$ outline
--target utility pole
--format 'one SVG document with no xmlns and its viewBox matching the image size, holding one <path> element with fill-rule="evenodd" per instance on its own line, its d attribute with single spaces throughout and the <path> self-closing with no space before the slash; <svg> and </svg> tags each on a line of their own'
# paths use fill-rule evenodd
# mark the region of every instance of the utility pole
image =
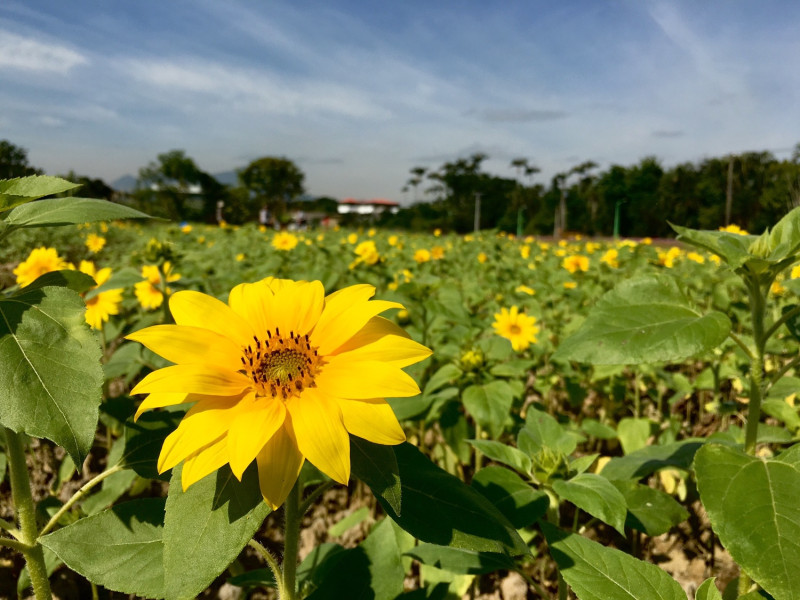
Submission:
<svg viewBox="0 0 800 600">
<path fill-rule="evenodd" d="M 732 208 L 733 184 L 733 175 L 734 157 L 731 153 L 729 157 L 727 180 L 726 200 L 725 215 L 725 226 L 730 225 Z"/>
<path fill-rule="evenodd" d="M 480 227 L 480 207 L 481 193 L 475 191 L 475 202 L 474 225 L 474 230 L 475 234 L 478 234 Z"/>
</svg>

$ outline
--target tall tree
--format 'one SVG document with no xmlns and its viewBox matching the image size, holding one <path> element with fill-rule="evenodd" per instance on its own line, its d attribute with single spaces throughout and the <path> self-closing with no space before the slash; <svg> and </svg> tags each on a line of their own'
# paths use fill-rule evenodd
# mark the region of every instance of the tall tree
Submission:
<svg viewBox="0 0 800 600">
<path fill-rule="evenodd" d="M 173 150 L 158 155 L 157 160 L 140 169 L 135 195 L 141 203 L 151 206 L 150 210 L 155 210 L 154 214 L 179 220 L 199 217 L 208 219 L 214 214 L 213 201 L 205 193 L 207 188 L 216 188 L 212 182 L 213 178 L 198 167 L 192 158 L 188 157 L 184 150 Z M 187 201 L 191 198 L 197 198 L 203 205 L 202 214 L 198 216 L 197 211 L 188 210 Z"/>
<path fill-rule="evenodd" d="M 262 206 L 266 206 L 275 218 L 281 222 L 288 202 L 304 193 L 303 183 L 305 175 L 294 162 L 284 157 L 263 157 L 253 161 L 246 167 L 238 172 L 239 184 L 249 192 L 251 203 L 256 211 Z"/>
<path fill-rule="evenodd" d="M 6 140 L 0 140 L 0 179 L 7 179 L 32 175 L 41 174 L 42 171 L 31 166 L 28 164 L 27 150 L 18 146 Z"/>
</svg>

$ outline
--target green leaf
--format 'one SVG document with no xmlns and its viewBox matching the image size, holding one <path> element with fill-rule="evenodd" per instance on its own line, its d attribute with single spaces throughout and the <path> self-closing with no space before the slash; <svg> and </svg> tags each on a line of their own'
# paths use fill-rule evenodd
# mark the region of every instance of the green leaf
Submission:
<svg viewBox="0 0 800 600">
<path fill-rule="evenodd" d="M 661 491 L 633 481 L 612 481 L 613 485 L 623 494 L 628 510 L 625 526 L 644 532 L 650 536 L 661 535 L 688 518 L 690 514 L 673 497 Z"/>
<path fill-rule="evenodd" d="M 195 483 L 184 492 L 181 485 L 181 466 L 173 469 L 166 506 L 164 533 L 165 598 L 170 599 L 193 597 L 202 591 L 236 558 L 264 521 L 270 509 L 261 496 L 256 468 L 252 464 L 238 482 L 227 466 Z"/>
<path fill-rule="evenodd" d="M 564 532 L 543 521 L 541 527 L 550 548 L 551 555 L 555 560 L 565 580 L 571 587 L 580 600 L 686 600 L 686 596 L 679 584 L 658 566 L 641 561 L 621 551 L 607 547 L 576 534 Z"/>
<path fill-rule="evenodd" d="M 568 456 L 577 448 L 577 440 L 562 427 L 554 417 L 538 409 L 529 408 L 526 417 L 526 424 L 518 433 L 517 445 L 520 450 L 532 456 L 546 448 Z"/>
<path fill-rule="evenodd" d="M 139 211 L 126 206 L 99 199 L 72 197 L 66 197 L 43 200 L 19 206 L 10 211 L 6 217 L 5 224 L 17 228 L 56 226 L 122 219 L 142 219 L 151 217 Z"/>
<path fill-rule="evenodd" d="M 504 554 L 482 552 L 446 547 L 423 543 L 408 551 L 405 554 L 414 558 L 422 563 L 455 573 L 464 574 L 483 574 L 501 570 L 515 570 L 514 560 Z"/>
<path fill-rule="evenodd" d="M 446 364 L 439 368 L 428 380 L 424 388 L 424 394 L 426 395 L 430 394 L 443 387 L 457 380 L 462 375 L 462 371 L 456 365 L 450 364 Z"/>
<path fill-rule="evenodd" d="M 126 267 L 113 271 L 111 277 L 105 283 L 90 290 L 85 296 L 85 300 L 89 300 L 98 294 L 109 290 L 131 288 L 137 283 L 143 280 L 141 273 L 135 269 Z"/>
<path fill-rule="evenodd" d="M 19 292 L 26 293 L 33 290 L 40 289 L 51 286 L 68 288 L 80 294 L 95 286 L 95 282 L 92 277 L 80 271 L 72 270 L 62 270 L 58 271 L 51 271 L 40 276 L 34 281 Z"/>
<path fill-rule="evenodd" d="M 601 423 L 595 419 L 588 418 L 581 421 L 581 429 L 590 436 L 595 438 L 608 440 L 617 438 L 617 434 L 615 430 L 608 425 Z"/>
<path fill-rule="evenodd" d="M 29 176 L 12 179 L 0 180 L 0 212 L 4 212 L 16 206 L 44 196 L 61 193 L 81 186 L 60 178 L 49 176 Z"/>
<path fill-rule="evenodd" d="M 146 498 L 121 504 L 93 516 L 82 519 L 71 525 L 40 538 L 42 545 L 51 550 L 69 567 L 94 583 L 115 591 L 150 598 L 164 598 L 163 547 L 162 540 L 165 498 Z"/>
<path fill-rule="evenodd" d="M 168 411 L 159 411 L 143 413 L 135 423 L 131 420 L 125 423 L 125 448 L 121 463 L 130 468 L 139 475 L 146 478 L 169 480 L 168 474 L 159 474 L 157 470 L 157 459 L 160 453 L 165 438 L 176 429 L 184 413 Z"/>
<path fill-rule="evenodd" d="M 679 234 L 678 240 L 708 251 L 721 257 L 732 269 L 737 269 L 746 263 L 752 257 L 749 251 L 749 247 L 757 237 L 753 235 L 741 235 L 729 232 L 705 230 L 697 230 L 670 224 L 673 229 Z"/>
<path fill-rule="evenodd" d="M 339 600 L 343 598 L 381 600 L 393 600 L 403 592 L 404 573 L 400 553 L 390 519 L 385 519 L 375 526 L 367 538 L 356 548 L 337 553 L 332 559 L 333 564 L 326 568 L 325 576 L 318 582 L 318 588 L 309 596 L 307 600 Z"/>
<path fill-rule="evenodd" d="M 695 600 L 722 600 L 722 596 L 715 584 L 715 576 L 707 579 L 700 585 L 695 594 Z"/>
<path fill-rule="evenodd" d="M 791 334 L 796 340 L 800 340 L 800 314 L 796 314 L 785 322 L 785 326 Z M 782 306 L 782 315 L 797 309 L 800 305 L 797 304 Z"/>
<path fill-rule="evenodd" d="M 614 457 L 606 464 L 601 472 L 602 477 L 612 480 L 640 479 L 649 475 L 662 468 L 673 467 L 684 469 L 688 469 L 692 463 L 696 452 L 704 444 L 702 440 L 688 439 L 677 442 L 660 445 L 648 446 L 623 457 Z"/>
<path fill-rule="evenodd" d="M 545 492 L 535 489 L 513 472 L 503 467 L 489 466 L 478 471 L 472 479 L 471 486 L 483 495 L 506 516 L 516 529 L 520 529 L 530 525 L 545 515 L 549 505 L 549 498 Z"/>
<path fill-rule="evenodd" d="M 593 473 L 582 473 L 568 480 L 554 480 L 552 489 L 563 499 L 567 500 L 591 515 L 610 525 L 624 536 L 625 534 L 624 528 L 627 511 L 627 506 L 624 495 L 607 479 Z"/>
<path fill-rule="evenodd" d="M 23 290 L 15 296 L 0 299 L 0 371 L 0 423 L 15 431 L 49 439 L 66 449 L 76 464 L 81 465 L 92 444 L 97 424 L 103 374 L 100 364 L 101 352 L 98 341 L 85 322 L 83 300 L 72 290 L 61 287 L 46 287 L 27 291 Z"/>
<path fill-rule="evenodd" d="M 434 464 L 411 444 L 405 443 L 393 447 L 399 469 L 402 492 L 402 516 L 396 513 L 390 503 L 373 488 L 373 492 L 389 516 L 405 530 L 425 542 L 487 552 L 504 552 L 514 555 L 528 554 L 527 547 L 514 528 L 497 508 L 478 492 Z"/>
<path fill-rule="evenodd" d="M 368 507 L 364 506 L 344 517 L 328 529 L 328 535 L 332 537 L 336 537 L 340 536 L 353 527 L 361 523 L 369 516 L 370 512 Z"/>
<path fill-rule="evenodd" d="M 467 442 L 483 453 L 487 457 L 498 462 L 505 464 L 513 468 L 520 473 L 528 475 L 531 473 L 531 458 L 526 454 L 518 449 L 496 441 L 486 440 L 467 440 Z"/>
<path fill-rule="evenodd" d="M 800 598 L 800 571 L 796 568 L 800 561 L 800 504 L 796 501 L 800 495 L 800 445 L 796 445 L 774 459 L 766 460 L 748 455 L 736 448 L 709 443 L 697 452 L 694 465 L 700 497 L 707 511 L 715 533 L 737 563 L 765 590 L 777 600 L 792 600 Z"/>
<path fill-rule="evenodd" d="M 354 476 L 370 487 L 374 494 L 390 505 L 394 513 L 398 515 L 402 514 L 402 490 L 399 467 L 395 453 L 392 447 L 379 444 L 375 444 L 355 436 L 351 436 L 351 471 Z"/>
<path fill-rule="evenodd" d="M 730 319 L 722 313 L 713 311 L 703 315 L 692 307 L 674 279 L 664 276 L 651 276 L 624 281 L 602 297 L 577 332 L 563 342 L 553 356 L 554 359 L 569 360 L 594 364 L 635 364 L 661 362 L 673 362 L 701 355 L 718 346 L 727 336 L 731 327 Z"/>
<path fill-rule="evenodd" d="M 626 455 L 646 447 L 649 436 L 650 438 L 651 422 L 647 418 L 626 418 L 620 420 L 617 427 L 617 433 L 624 452 Z"/>
<path fill-rule="evenodd" d="M 462 396 L 462 403 L 467 411 L 481 427 L 490 432 L 492 437 L 499 437 L 502 433 L 512 405 L 514 397 L 513 391 L 506 381 L 495 380 L 485 385 L 473 385 L 465 389 Z"/>
</svg>

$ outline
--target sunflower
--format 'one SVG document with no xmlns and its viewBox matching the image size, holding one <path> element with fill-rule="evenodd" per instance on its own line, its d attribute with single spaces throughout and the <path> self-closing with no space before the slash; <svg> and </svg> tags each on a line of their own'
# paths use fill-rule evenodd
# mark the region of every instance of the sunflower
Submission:
<svg viewBox="0 0 800 600">
<path fill-rule="evenodd" d="M 274 249 L 284 251 L 289 251 L 295 248 L 298 244 L 299 240 L 295 235 L 289 232 L 279 232 L 274 235 L 271 244 Z"/>
<path fill-rule="evenodd" d="M 163 294 L 160 288 L 161 282 L 161 272 L 156 265 L 143 265 L 141 272 L 144 281 L 139 282 L 134 285 L 134 292 L 142 307 L 148 310 L 154 310 L 161 306 L 163 302 Z M 167 283 L 173 282 L 179 280 L 181 276 L 172 272 L 172 266 L 169 261 L 165 261 L 162 268 Z M 166 289 L 167 294 L 172 293 L 168 286 Z"/>
<path fill-rule="evenodd" d="M 427 262 L 431 260 L 431 252 L 426 249 L 418 249 L 414 254 L 413 258 L 419 264 Z"/>
<path fill-rule="evenodd" d="M 535 317 L 526 315 L 518 312 L 517 306 L 512 306 L 510 309 L 502 308 L 500 313 L 495 314 L 495 321 L 492 325 L 498 335 L 507 339 L 511 342 L 512 348 L 516 351 L 521 351 L 527 349 L 531 343 L 537 343 L 536 335 L 539 331 L 539 327 L 535 326 L 536 321 Z"/>
<path fill-rule="evenodd" d="M 87 236 L 85 243 L 89 251 L 94 254 L 100 252 L 106 243 L 106 238 L 90 232 Z"/>
<path fill-rule="evenodd" d="M 137 411 L 194 401 L 176 430 L 166 438 L 157 463 L 161 473 L 183 461 L 182 482 L 183 489 L 228 463 L 238 479 L 255 459 L 263 498 L 274 509 L 281 505 L 294 484 L 305 458 L 337 482 L 346 484 L 350 475 L 349 433 L 378 444 L 394 445 L 405 441 L 405 435 L 385 397 L 409 397 L 420 393 L 416 382 L 400 369 L 425 359 L 432 352 L 411 339 L 399 327 L 377 314 L 402 305 L 390 301 L 370 300 L 376 289 L 371 285 L 353 285 L 325 297 L 322 283 L 268 278 L 256 283 L 239 285 L 230 292 L 227 304 L 197 291 L 179 291 L 170 298 L 169 305 L 176 324 L 152 326 L 127 336 L 176 364 L 150 373 L 132 390 L 132 394 L 149 394 Z"/>
<path fill-rule="evenodd" d="M 58 255 L 57 249 L 45 247 L 38 247 L 31 251 L 28 257 L 15 268 L 13 272 L 16 277 L 16 283 L 22 287 L 24 287 L 32 283 L 39 277 L 49 272 L 75 268 Z"/>
<path fill-rule="evenodd" d="M 561 264 L 568 272 L 573 273 L 577 271 L 587 272 L 589 268 L 589 260 L 587 256 L 577 254 L 566 256 Z"/>
<path fill-rule="evenodd" d="M 92 329 L 101 330 L 104 323 L 108 321 L 110 316 L 118 314 L 122 298 L 123 289 L 118 288 L 100 292 L 85 301 L 87 309 L 85 319 Z M 89 275 L 94 278 L 98 287 L 103 285 L 111 277 L 112 269 L 108 267 L 97 270 L 95 265 L 90 261 L 81 261 L 79 268 L 80 271 Z"/>
</svg>

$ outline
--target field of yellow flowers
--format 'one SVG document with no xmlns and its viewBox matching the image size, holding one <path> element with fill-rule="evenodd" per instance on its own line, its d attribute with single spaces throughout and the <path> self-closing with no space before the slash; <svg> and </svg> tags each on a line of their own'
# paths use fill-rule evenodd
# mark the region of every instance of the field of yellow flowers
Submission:
<svg viewBox="0 0 800 600">
<path fill-rule="evenodd" d="M 619 569 L 630 579 L 618 585 L 631 598 L 680 598 L 680 589 L 699 598 L 744 597 L 756 581 L 780 600 L 782 591 L 739 547 L 713 503 L 700 498 L 710 479 L 696 480 L 703 440 L 757 447 L 759 459 L 770 459 L 797 438 L 800 422 L 794 402 L 798 320 L 791 299 L 800 288 L 800 266 L 778 257 L 770 278 L 761 277 L 773 255 L 762 251 L 752 279 L 763 297 L 738 281 L 744 259 L 734 265 L 728 248 L 753 237 L 733 226 L 722 232 L 684 233 L 690 244 L 666 240 L 537 239 L 490 231 L 462 236 L 439 231 L 416 234 L 360 228 L 276 232 L 257 227 L 131 220 L 27 230 L 6 242 L 0 287 L 12 295 L 48 273 L 74 271 L 90 276 L 94 284 L 81 288 L 86 321 L 101 348 L 103 379 L 98 428 L 87 460 L 76 468 L 77 453 L 41 438 L 30 443 L 32 491 L 43 530 L 44 561 L 59 597 L 221 597 L 232 590 L 249 598 L 498 599 L 567 598 L 568 587 L 581 599 L 624 597 L 592 589 L 594 576 L 601 591 Z M 199 511 L 217 518 L 223 471 L 244 482 L 251 478 L 256 499 L 235 515 L 237 492 L 228 498 L 225 524 L 200 524 L 223 531 L 215 566 L 183 564 L 168 550 L 172 516 Z M 162 554 L 134 567 L 159 571 L 150 579 L 135 581 L 102 556 L 117 555 L 101 544 L 96 556 L 75 551 L 82 523 L 94 523 L 121 545 L 165 540 Z M 10 544 L 0 545 L 1 595 L 23 593 L 31 578 Z M 772 381 L 758 389 L 763 420 L 750 436 L 746 421 L 753 361 L 760 357 Z M 135 504 L 162 515 L 117 534 L 109 520 Z M 669 580 L 658 595 L 638 595 L 637 588 L 653 578 L 650 566 Z M 215 500 L 210 510 L 190 504 L 205 485 Z M 14 517 L 7 484 L 0 495 L 3 523 Z M 766 331 L 754 329 L 755 353 L 747 344 L 753 315 L 766 319 Z M 278 559 L 296 553 L 301 561 L 295 572 Z M 288 519 L 303 533 L 282 528 Z"/>
</svg>

